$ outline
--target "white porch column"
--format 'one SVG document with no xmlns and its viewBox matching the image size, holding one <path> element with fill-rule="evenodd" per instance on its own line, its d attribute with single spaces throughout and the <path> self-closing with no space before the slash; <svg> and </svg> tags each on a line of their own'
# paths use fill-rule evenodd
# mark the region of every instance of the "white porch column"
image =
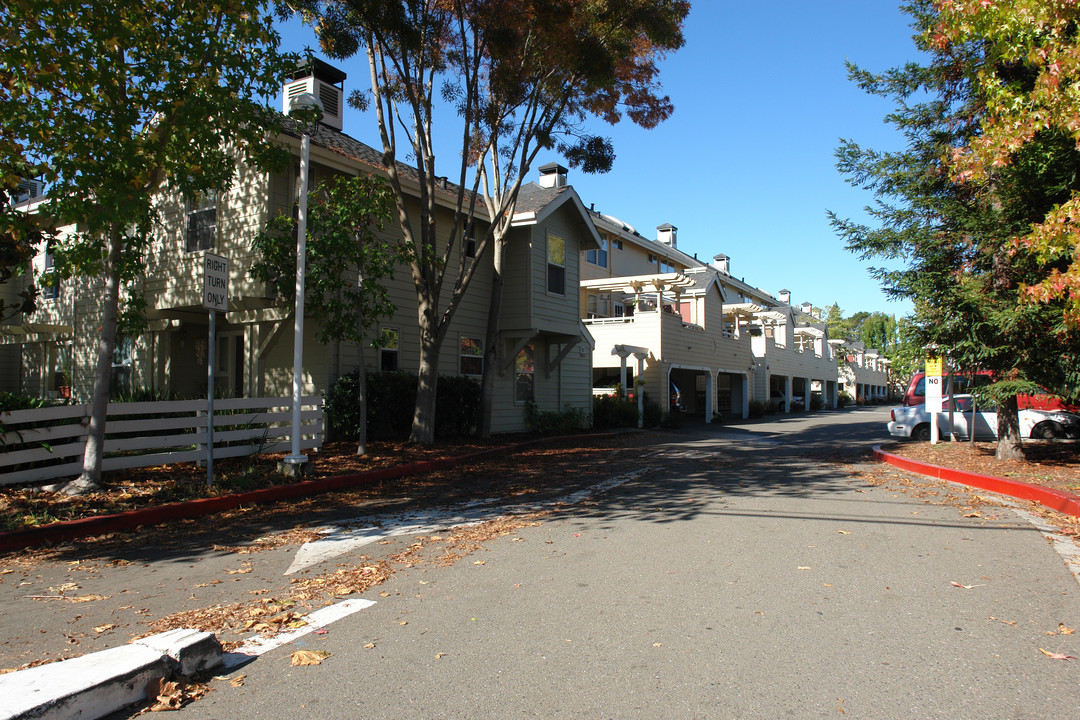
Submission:
<svg viewBox="0 0 1080 720">
<path fill-rule="evenodd" d="M 705 392 L 706 396 L 705 409 L 705 424 L 713 423 L 714 403 L 715 373 L 710 369 L 706 377 L 706 387 Z"/>
<path fill-rule="evenodd" d="M 626 373 L 628 356 L 633 354 L 637 360 L 637 374 L 635 382 L 641 379 L 643 375 L 644 361 L 649 352 L 647 348 L 637 346 L 621 345 L 615 345 L 612 349 L 611 354 L 620 357 L 621 365 L 621 380 L 623 388 L 624 398 L 627 391 L 627 377 Z M 635 389 L 635 395 L 637 400 L 638 416 L 638 428 L 643 427 L 643 394 Z"/>
<path fill-rule="evenodd" d="M 741 377 L 742 394 L 741 401 L 741 418 L 745 419 L 749 418 L 750 384 L 749 374 L 743 374 Z"/>
<path fill-rule="evenodd" d="M 789 375 L 785 377 L 785 413 L 789 414 L 791 411 L 793 388 L 793 376 Z"/>
<path fill-rule="evenodd" d="M 634 356 L 637 360 L 637 364 L 635 380 L 635 395 L 637 403 L 638 415 L 638 427 L 643 429 L 644 393 L 637 390 L 637 382 L 643 377 L 644 369 L 644 363 L 647 353 L 643 352 L 635 352 Z M 625 364 L 625 357 L 623 361 Z"/>
</svg>

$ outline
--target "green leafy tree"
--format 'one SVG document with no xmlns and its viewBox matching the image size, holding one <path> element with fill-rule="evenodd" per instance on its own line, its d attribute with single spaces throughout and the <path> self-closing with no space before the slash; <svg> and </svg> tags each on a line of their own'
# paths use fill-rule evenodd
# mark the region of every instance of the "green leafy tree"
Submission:
<svg viewBox="0 0 1080 720">
<path fill-rule="evenodd" d="M 972 43 L 986 49 L 973 68 L 973 80 L 985 101 L 978 132 L 955 148 L 949 162 L 956 178 L 963 182 L 994 183 L 1004 167 L 1031 163 L 1034 156 L 1044 163 L 1054 163 L 1053 154 L 1071 154 L 1080 141 L 1080 95 L 1075 91 L 1080 72 L 1080 6 L 1074 2 L 1038 0 L 1012 0 L 1008 2 L 987 2 L 983 0 L 952 0 L 940 3 L 939 21 L 926 32 L 930 46 L 941 49 Z M 1039 302 L 1064 301 L 1064 319 L 1070 328 L 1080 327 L 1080 193 L 1068 177 L 1061 177 L 1053 203 L 1038 209 L 1039 214 L 1011 237 L 1011 249 L 1028 255 L 1048 270 L 1021 287 L 1021 300 Z"/>
<path fill-rule="evenodd" d="M 834 227 L 850 250 L 865 258 L 877 257 L 906 264 L 901 270 L 874 269 L 888 294 L 912 299 L 916 312 L 903 334 L 915 346 L 945 352 L 960 369 L 982 368 L 994 371 L 1000 380 L 987 391 L 999 404 L 998 457 L 1020 457 L 1016 393 L 1034 391 L 1041 385 L 1061 393 L 1074 392 L 1080 360 L 1076 355 L 1080 345 L 1065 327 L 1063 303 L 1021 304 L 1021 293 L 1047 270 L 1035 260 L 1012 253 L 1011 237 L 1028 229 L 1049 208 L 1067 196 L 1068 186 L 1078 184 L 1076 149 L 1063 146 L 1060 136 L 1050 132 L 1028 147 L 1025 157 L 982 182 L 955 183 L 948 169 L 956 147 L 963 147 L 980 134 L 980 120 L 986 116 L 986 99 L 975 79 L 990 49 L 985 43 L 939 43 L 931 33 L 940 20 L 936 3 L 920 0 L 904 7 L 914 19 L 916 47 L 930 58 L 926 65 L 912 63 L 877 75 L 851 65 L 851 76 L 867 92 L 890 99 L 896 108 L 886 119 L 903 134 L 907 145 L 898 152 L 879 152 L 845 140 L 837 152 L 839 169 L 851 183 L 875 193 L 875 205 L 866 209 L 875 224 L 858 223 L 830 215 Z M 1025 68 L 1014 67 L 1010 72 L 1023 76 Z"/>
<path fill-rule="evenodd" d="M 234 178 L 237 147 L 256 164 L 274 159 L 267 137 L 276 122 L 275 115 L 252 98 L 275 97 L 286 69 L 295 65 L 295 59 L 280 56 L 273 21 L 255 0 L 223 0 L 213 3 L 178 0 L 118 0 L 106 4 L 68 0 L 27 0 L 8 4 L 0 15 L 0 150 L 4 184 L 10 186 L 12 175 L 43 176 L 48 186 L 48 215 L 58 223 L 75 225 L 77 231 L 56 251 L 58 273 L 97 278 L 101 313 L 90 423 L 82 473 L 67 489 L 72 492 L 96 488 L 99 483 L 111 365 L 115 345 L 122 284 L 140 276 L 143 253 L 155 224 L 154 196 L 167 185 L 191 198 L 206 190 L 224 190 Z"/>
<path fill-rule="evenodd" d="M 366 455 L 366 375 L 363 371 L 365 342 L 371 339 L 365 329 L 393 312 L 394 308 L 383 281 L 390 277 L 402 258 L 401 247 L 387 242 L 380 233 L 386 222 L 393 220 L 393 197 L 385 181 L 369 176 L 338 176 L 318 186 L 309 195 L 308 233 L 305 282 L 305 308 L 320 320 L 319 329 L 321 342 L 350 342 L 356 344 L 360 356 L 356 398 L 360 430 L 357 454 Z M 295 299 L 297 221 L 291 215 L 281 214 L 270 221 L 252 244 L 260 258 L 252 267 L 251 274 L 254 279 L 269 283 L 284 303 L 293 303 Z"/>
<path fill-rule="evenodd" d="M 25 274 L 37 247 L 44 245 L 51 235 L 47 227 L 43 228 L 39 217 L 14 208 L 15 188 L 17 175 L 13 174 L 7 181 L 12 187 L 0 186 L 0 285 L 4 285 Z M 0 297 L 0 322 L 20 313 L 29 313 L 35 310 L 37 291 L 32 282 L 17 293 L 18 301 L 12 306 L 5 297 Z"/>
<path fill-rule="evenodd" d="M 502 254 L 519 189 L 541 150 L 559 150 L 570 164 L 590 172 L 607 171 L 614 157 L 608 140 L 584 132 L 584 122 L 592 116 L 614 124 L 625 115 L 642 127 L 653 127 L 673 111 L 668 98 L 660 94 L 658 60 L 683 44 L 681 26 L 690 6 L 683 0 L 622 0 L 618 2 L 574 0 L 450 0 L 436 3 L 419 0 L 312 0 L 298 3 L 315 26 L 325 53 L 341 58 L 365 51 L 371 73 L 371 93 L 350 97 L 355 106 L 373 104 L 389 179 L 396 195 L 398 220 L 411 257 L 410 266 L 417 299 L 420 336 L 419 385 L 410 441 L 427 444 L 433 443 L 436 387 L 440 349 L 453 318 L 479 266 L 493 251 L 494 274 L 485 346 L 482 435 L 490 432 L 491 399 L 501 339 Z M 448 228 L 440 229 L 435 197 L 438 178 L 433 140 L 438 95 L 457 112 L 459 147 L 451 154 L 457 170 L 445 175 L 457 178 L 456 197 Z M 475 231 L 475 257 L 459 251 Z M 409 157 L 408 170 L 397 162 Z"/>
</svg>

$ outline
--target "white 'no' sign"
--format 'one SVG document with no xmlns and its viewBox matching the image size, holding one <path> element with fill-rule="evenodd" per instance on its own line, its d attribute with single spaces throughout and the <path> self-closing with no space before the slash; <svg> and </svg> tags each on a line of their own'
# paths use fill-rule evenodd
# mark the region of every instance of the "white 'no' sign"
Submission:
<svg viewBox="0 0 1080 720">
<path fill-rule="evenodd" d="M 228 280 L 229 262 L 227 258 L 207 253 L 204 257 L 204 276 L 203 307 L 209 310 L 224 311 L 228 310 Z"/>
</svg>

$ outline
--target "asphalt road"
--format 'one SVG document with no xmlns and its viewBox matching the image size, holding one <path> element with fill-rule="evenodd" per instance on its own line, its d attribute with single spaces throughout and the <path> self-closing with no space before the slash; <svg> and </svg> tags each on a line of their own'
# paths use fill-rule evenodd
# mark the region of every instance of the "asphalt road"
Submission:
<svg viewBox="0 0 1080 720">
<path fill-rule="evenodd" d="M 213 692 L 179 712 L 183 718 L 841 718 L 1036 718 L 1080 716 L 1080 660 L 1054 660 L 1041 651 L 1080 656 L 1080 635 L 1062 632 L 1080 626 L 1080 586 L 1056 551 L 1026 519 L 1002 506 L 972 517 L 959 506 L 864 482 L 825 458 L 882 439 L 887 409 L 780 418 L 776 422 L 687 429 L 685 440 L 657 447 L 638 465 L 608 463 L 620 484 L 587 500 L 566 505 L 537 524 L 485 543 L 482 549 L 449 566 L 417 565 L 364 595 L 375 604 L 243 666 L 213 684 Z M 289 654 L 300 648 L 329 652 L 320 665 L 293 667 Z"/>
</svg>

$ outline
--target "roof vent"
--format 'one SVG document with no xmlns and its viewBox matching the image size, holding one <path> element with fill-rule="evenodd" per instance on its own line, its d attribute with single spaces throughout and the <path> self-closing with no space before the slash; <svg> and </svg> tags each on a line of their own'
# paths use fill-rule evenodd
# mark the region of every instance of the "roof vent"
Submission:
<svg viewBox="0 0 1080 720">
<path fill-rule="evenodd" d="M 675 249 L 677 249 L 677 228 L 669 223 L 666 223 L 657 227 L 658 237 L 657 236 L 658 241 Z"/>
<path fill-rule="evenodd" d="M 24 202 L 43 195 L 43 184 L 41 180 L 24 178 L 20 180 L 14 192 L 14 203 Z"/>
<path fill-rule="evenodd" d="M 322 123 L 339 131 L 343 129 L 343 81 L 348 77 L 345 73 L 320 60 L 313 59 L 300 65 L 284 87 L 283 100 L 283 112 L 288 115 L 294 99 L 304 93 L 311 93 L 321 102 L 323 109 Z"/>
<path fill-rule="evenodd" d="M 539 168 L 539 186 L 546 188 L 560 188 L 567 186 L 567 177 L 568 169 L 556 163 L 552 162 L 544 165 Z"/>
</svg>

